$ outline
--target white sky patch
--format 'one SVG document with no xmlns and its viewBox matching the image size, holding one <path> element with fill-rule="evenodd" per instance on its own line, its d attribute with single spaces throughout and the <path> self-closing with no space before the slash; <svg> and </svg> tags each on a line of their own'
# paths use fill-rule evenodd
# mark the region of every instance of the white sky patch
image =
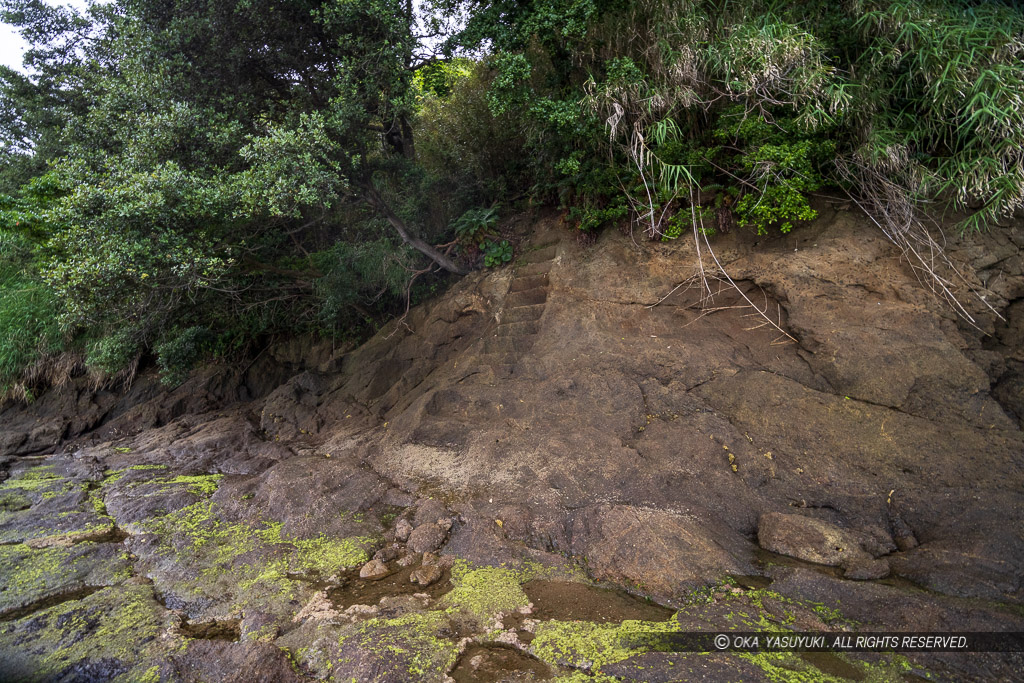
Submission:
<svg viewBox="0 0 1024 683">
<path fill-rule="evenodd" d="M 23 56 L 29 45 L 21 36 L 14 27 L 4 23 L 0 23 L 0 63 L 18 71 L 24 71 L 23 64 Z M 47 4 L 54 5 L 69 5 L 81 11 L 87 7 L 87 0 L 67 0 L 63 2 L 55 2 L 51 0 L 47 0 Z"/>
</svg>

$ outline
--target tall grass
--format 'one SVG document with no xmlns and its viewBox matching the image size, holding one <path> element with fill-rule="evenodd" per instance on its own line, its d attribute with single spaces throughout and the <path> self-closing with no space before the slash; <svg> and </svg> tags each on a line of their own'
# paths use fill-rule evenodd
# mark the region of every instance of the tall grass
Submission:
<svg viewBox="0 0 1024 683">
<path fill-rule="evenodd" d="M 30 248 L 24 239 L 10 233 L 0 232 L 0 396 L 19 391 L 24 394 L 24 382 L 29 372 L 43 360 L 61 349 L 62 335 L 57 323 L 57 300 L 35 272 Z"/>
</svg>

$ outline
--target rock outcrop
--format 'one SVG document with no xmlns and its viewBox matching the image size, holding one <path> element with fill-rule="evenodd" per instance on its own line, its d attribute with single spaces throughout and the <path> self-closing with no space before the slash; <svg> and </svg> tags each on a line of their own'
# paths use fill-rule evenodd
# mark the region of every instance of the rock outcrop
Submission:
<svg viewBox="0 0 1024 683">
<path fill-rule="evenodd" d="M 0 413 L 0 443 L 8 479 L 0 484 L 0 563 L 12 568 L 0 597 L 0 646 L 0 676 L 60 680 L 258 680 L 243 674 L 370 680 L 439 680 L 472 662 L 510 661 L 551 672 L 579 669 L 643 680 L 668 666 L 665 656 L 626 650 L 594 657 L 592 648 L 612 633 L 519 615 L 514 627 L 497 626 L 501 616 L 527 607 L 531 580 L 597 581 L 682 609 L 669 623 L 684 628 L 755 630 L 765 619 L 820 630 L 845 628 L 843 618 L 876 629 L 1024 630 L 1024 439 L 1020 385 L 1024 331 L 1023 228 L 952 245 L 949 250 L 1004 319 L 979 315 L 971 327 L 925 289 L 894 247 L 857 215 L 821 204 L 821 219 L 786 236 L 725 235 L 711 244 L 730 277 L 695 278 L 695 252 L 684 243 L 643 243 L 609 232 L 591 246 L 578 243 L 552 218 L 541 219 L 507 269 L 474 273 L 355 350 L 298 342 L 271 350 L 245 371 L 208 367 L 171 392 L 142 376 L 125 395 L 70 386 Z M 996 656 L 971 658 L 912 656 L 912 665 L 951 676 L 1010 676 L 1014 668 Z M 709 679 L 772 677 L 744 659 L 676 657 L 676 671 L 705 671 Z M 520 660 L 478 650 L 495 639 L 522 650 Z M 891 573 L 931 592 L 871 582 Z M 754 575 L 771 591 L 742 582 Z M 822 620 L 816 602 L 836 618 Z"/>
</svg>

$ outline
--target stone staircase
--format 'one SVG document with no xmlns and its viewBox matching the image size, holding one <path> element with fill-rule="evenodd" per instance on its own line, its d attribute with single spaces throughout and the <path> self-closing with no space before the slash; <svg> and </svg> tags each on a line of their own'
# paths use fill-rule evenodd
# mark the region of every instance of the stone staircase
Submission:
<svg viewBox="0 0 1024 683">
<path fill-rule="evenodd" d="M 518 259 L 505 302 L 500 312 L 498 325 L 489 337 L 485 338 L 480 356 L 481 365 L 478 378 L 487 383 L 514 378 L 518 359 L 532 348 L 540 328 L 540 320 L 544 312 L 549 288 L 549 273 L 557 255 L 558 241 L 537 246 Z"/>
</svg>

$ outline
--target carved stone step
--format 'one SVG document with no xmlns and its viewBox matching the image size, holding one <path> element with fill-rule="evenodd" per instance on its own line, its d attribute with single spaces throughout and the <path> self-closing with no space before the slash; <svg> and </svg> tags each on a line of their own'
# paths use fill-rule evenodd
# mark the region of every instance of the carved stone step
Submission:
<svg viewBox="0 0 1024 683">
<path fill-rule="evenodd" d="M 533 321 L 539 320 L 543 315 L 545 308 L 545 304 L 537 304 L 535 305 L 518 306 L 507 308 L 502 312 L 501 323 L 507 323 Z"/>
<path fill-rule="evenodd" d="M 512 281 L 509 289 L 509 293 L 514 292 L 527 290 L 539 287 L 547 287 L 548 283 L 548 278 L 547 274 L 543 274 L 530 276 L 523 276 L 517 273 L 516 277 Z"/>
<path fill-rule="evenodd" d="M 543 274 L 547 274 L 553 266 L 553 261 L 548 260 L 535 263 L 529 263 L 521 266 L 516 269 L 516 276 L 530 276 Z"/>
<path fill-rule="evenodd" d="M 495 333 L 498 337 L 515 337 L 535 335 L 539 329 L 539 323 L 536 321 L 523 321 L 525 322 L 503 323 L 496 328 Z"/>
<path fill-rule="evenodd" d="M 536 287 L 538 288 L 514 292 L 508 295 L 506 299 L 506 306 L 510 307 L 529 306 L 533 305 L 544 304 L 547 298 L 547 287 Z"/>
<path fill-rule="evenodd" d="M 532 346 L 535 340 L 531 337 L 497 336 L 488 338 L 484 341 L 483 350 L 483 354 L 513 354 L 527 352 Z"/>
<path fill-rule="evenodd" d="M 525 264 L 538 263 L 544 261 L 548 261 L 554 258 L 557 254 L 557 243 L 528 251 L 519 260 Z"/>
</svg>

